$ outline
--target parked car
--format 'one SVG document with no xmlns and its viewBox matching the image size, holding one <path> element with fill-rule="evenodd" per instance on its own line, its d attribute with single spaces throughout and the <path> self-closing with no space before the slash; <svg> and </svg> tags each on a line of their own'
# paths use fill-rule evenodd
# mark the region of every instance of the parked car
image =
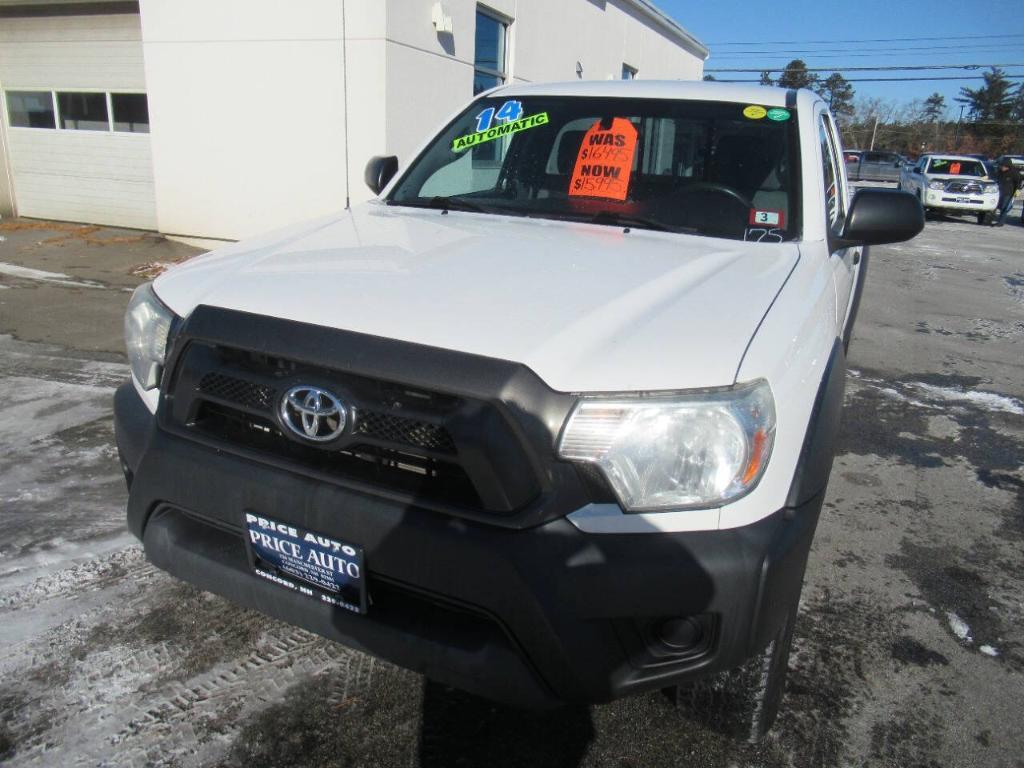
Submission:
<svg viewBox="0 0 1024 768">
<path fill-rule="evenodd" d="M 601 701 L 671 687 L 683 703 L 746 740 L 763 736 L 779 706 L 808 553 L 830 473 L 846 377 L 846 356 L 872 244 L 907 240 L 924 226 L 919 201 L 895 190 L 861 190 L 850 199 L 834 120 L 816 93 L 709 83 L 619 81 L 508 85 L 483 93 L 452 118 L 400 172 L 397 157 L 372 158 L 364 175 L 377 199 L 321 219 L 233 245 L 176 267 L 134 292 L 125 319 L 131 378 L 115 396 L 117 444 L 129 489 L 128 524 L 155 565 L 203 589 L 477 694 L 522 706 Z"/>
<path fill-rule="evenodd" d="M 1024 156 L 1018 155 L 1004 155 L 992 162 L 992 166 L 990 170 L 990 175 L 994 177 L 999 166 L 1005 161 L 1012 165 L 1016 170 L 1024 175 Z"/>
<path fill-rule="evenodd" d="M 992 180 L 982 161 L 971 157 L 960 155 L 923 155 L 914 166 L 904 169 L 900 177 L 899 188 L 917 196 L 926 212 L 939 211 L 948 214 L 974 213 L 979 224 L 986 223 L 997 207 L 999 196 L 998 184 Z"/>
<path fill-rule="evenodd" d="M 846 170 L 848 177 L 851 181 L 898 181 L 901 167 L 904 163 L 904 159 L 899 153 L 878 151 L 861 151 L 855 158 L 851 158 L 847 152 Z"/>
</svg>

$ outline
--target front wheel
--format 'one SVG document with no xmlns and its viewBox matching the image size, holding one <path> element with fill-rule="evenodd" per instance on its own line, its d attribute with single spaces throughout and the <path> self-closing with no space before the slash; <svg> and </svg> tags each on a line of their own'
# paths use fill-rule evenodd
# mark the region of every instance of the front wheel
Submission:
<svg viewBox="0 0 1024 768">
<path fill-rule="evenodd" d="M 977 223 L 980 225 L 985 225 L 988 221 L 988 213 L 977 213 Z"/>
<path fill-rule="evenodd" d="M 675 692 L 677 706 L 685 716 L 733 738 L 755 744 L 761 741 L 770 729 L 778 713 L 784 689 L 797 610 L 794 605 L 779 631 L 763 649 L 738 667 L 686 685 L 679 685 Z"/>
</svg>

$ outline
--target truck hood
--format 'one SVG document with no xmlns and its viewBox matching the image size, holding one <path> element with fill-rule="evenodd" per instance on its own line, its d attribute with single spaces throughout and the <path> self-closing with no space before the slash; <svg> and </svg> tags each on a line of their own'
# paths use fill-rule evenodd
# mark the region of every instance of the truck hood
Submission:
<svg viewBox="0 0 1024 768">
<path fill-rule="evenodd" d="M 364 333 L 518 362 L 526 365 L 559 391 L 625 391 L 696 388 L 732 384 L 749 340 L 800 256 L 795 244 L 761 244 L 579 223 L 387 206 L 374 201 L 344 213 L 231 245 L 194 259 L 160 276 L 153 286 L 159 297 L 183 318 L 201 304 Z"/>
<path fill-rule="evenodd" d="M 929 180 L 940 180 L 945 182 L 956 181 L 961 181 L 965 183 L 991 183 L 993 180 L 987 176 L 983 177 L 966 176 L 960 175 L 938 174 L 927 173 L 926 175 Z"/>
</svg>

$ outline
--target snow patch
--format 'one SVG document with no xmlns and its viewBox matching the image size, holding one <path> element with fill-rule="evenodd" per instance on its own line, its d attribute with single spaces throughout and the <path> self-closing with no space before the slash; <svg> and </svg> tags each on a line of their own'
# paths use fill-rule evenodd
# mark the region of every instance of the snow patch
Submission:
<svg viewBox="0 0 1024 768">
<path fill-rule="evenodd" d="M 979 651 L 984 654 L 991 657 L 997 657 L 999 654 L 998 650 L 992 646 L 988 645 L 983 645 L 979 647 Z"/>
<path fill-rule="evenodd" d="M 26 439 L 35 441 L 59 431 L 91 422 L 108 415 L 110 411 L 110 392 L 108 388 L 41 380 L 27 377 L 12 376 L 4 379 L 5 401 L 0 417 L 0 445 L 11 446 L 24 444 Z"/>
<path fill-rule="evenodd" d="M 97 288 L 105 288 L 102 284 L 92 281 L 76 280 L 65 274 L 34 269 L 8 263 L 0 262 L 0 273 L 14 277 L 45 282 L 72 287 Z"/>
<path fill-rule="evenodd" d="M 973 643 L 970 631 L 970 627 L 955 613 L 951 612 L 947 612 L 947 618 L 950 628 L 957 638 L 967 643 Z"/>
<path fill-rule="evenodd" d="M 1015 398 L 990 392 L 980 391 L 969 391 L 953 387 L 943 387 L 922 383 L 916 383 L 912 385 L 925 394 L 933 398 L 954 402 L 966 402 L 980 407 L 986 410 L 1010 413 L 1016 415 L 1024 415 L 1024 403 Z"/>
</svg>

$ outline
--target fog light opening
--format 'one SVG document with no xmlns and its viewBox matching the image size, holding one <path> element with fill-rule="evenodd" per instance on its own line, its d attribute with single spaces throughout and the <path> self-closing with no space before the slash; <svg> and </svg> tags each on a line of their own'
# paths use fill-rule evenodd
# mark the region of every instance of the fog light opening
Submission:
<svg viewBox="0 0 1024 768">
<path fill-rule="evenodd" d="M 654 637 L 667 649 L 676 653 L 692 650 L 701 644 L 704 639 L 704 629 L 701 623 L 689 617 L 664 619 L 654 627 Z"/>
</svg>

